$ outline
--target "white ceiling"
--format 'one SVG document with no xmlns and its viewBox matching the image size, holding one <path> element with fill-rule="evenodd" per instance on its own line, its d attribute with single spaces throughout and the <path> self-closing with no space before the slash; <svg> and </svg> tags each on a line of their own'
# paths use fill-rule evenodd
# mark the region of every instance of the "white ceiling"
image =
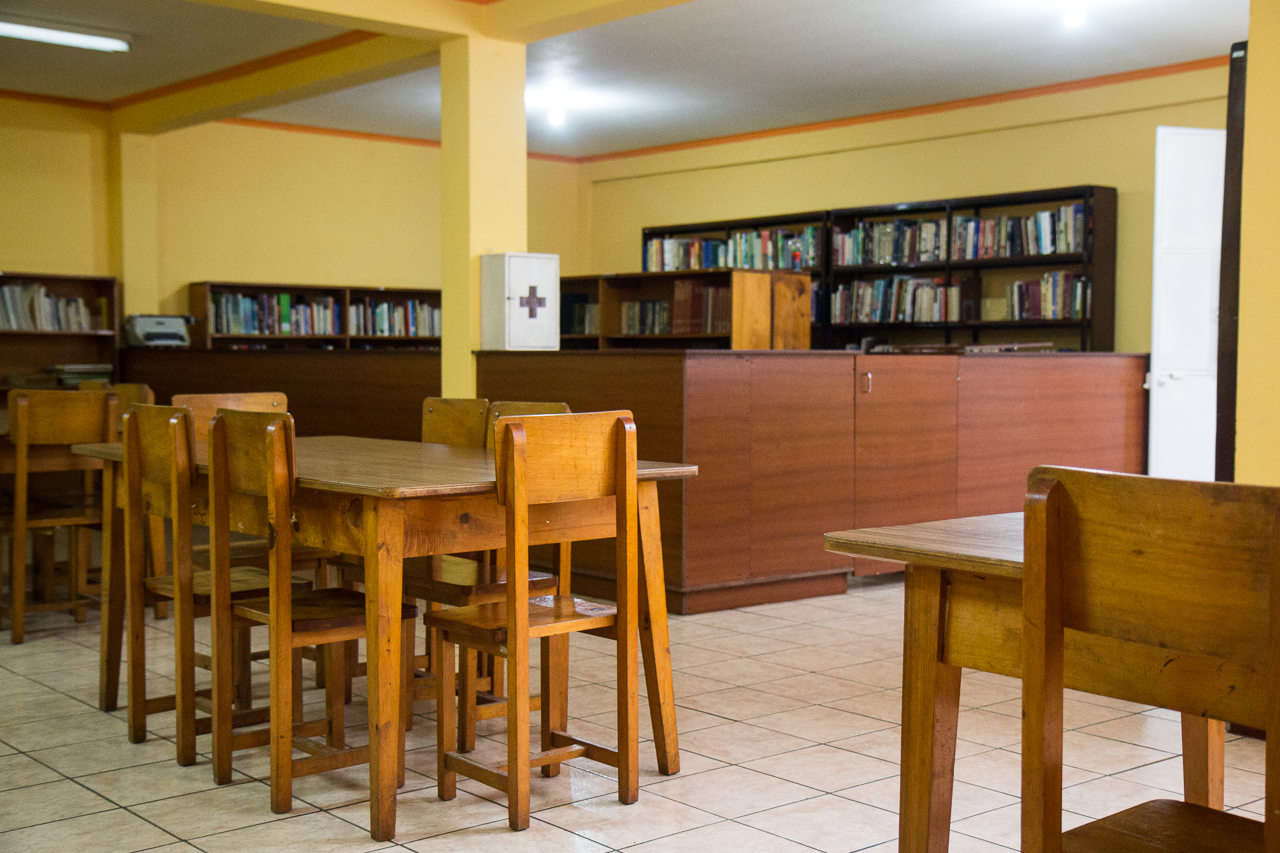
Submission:
<svg viewBox="0 0 1280 853">
<path fill-rule="evenodd" d="M 529 44 L 527 73 L 530 92 L 558 85 L 566 122 L 557 128 L 548 123 L 546 108 L 530 98 L 529 149 L 534 152 L 579 157 L 842 118 L 1225 55 L 1232 42 L 1247 38 L 1248 0 L 695 0 L 648 14 Z M 337 35 L 335 28 L 178 0 L 0 0 L 0 16 L 15 14 L 133 34 L 133 48 L 129 54 L 107 54 L 0 39 L 0 89 L 105 102 Z M 248 114 L 250 118 L 427 139 L 439 139 L 439 70 L 433 68 Z M 1063 24 L 1068 8 L 1082 9 L 1087 20 L 1072 29 Z"/>
</svg>

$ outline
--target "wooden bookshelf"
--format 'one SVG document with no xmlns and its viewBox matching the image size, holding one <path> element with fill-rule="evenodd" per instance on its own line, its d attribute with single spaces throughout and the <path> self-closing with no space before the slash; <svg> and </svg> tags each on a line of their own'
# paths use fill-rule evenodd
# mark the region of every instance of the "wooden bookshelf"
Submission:
<svg viewBox="0 0 1280 853">
<path fill-rule="evenodd" d="M 644 264 L 701 264 L 715 255 L 706 246 L 716 247 L 743 233 L 791 234 L 806 228 L 818 229 L 808 244 L 822 247 L 816 263 L 807 258 L 805 269 L 813 277 L 811 312 L 813 346 L 842 349 L 870 337 L 878 343 L 934 344 L 1011 343 L 1045 340 L 1065 349 L 1111 351 L 1114 347 L 1116 191 L 1109 187 L 1075 186 L 1037 191 L 848 208 L 764 218 L 645 228 L 641 234 Z M 899 312 L 848 311 L 857 304 L 858 282 L 872 295 L 878 281 L 910 290 L 912 314 L 906 315 L 906 300 L 896 304 Z M 1010 230 L 1044 214 L 1054 221 L 1052 251 L 1031 251 L 1007 240 Z M 986 222 L 987 238 L 959 244 L 954 237 L 971 222 Z M 1042 310 L 1030 299 L 1033 288 L 1038 295 L 1058 295 L 1058 307 Z M 1064 207 L 1071 210 L 1070 225 L 1060 244 L 1055 221 Z M 1011 287 L 1018 285 L 1023 308 L 1015 317 L 1007 308 Z M 1048 291 L 1038 284 L 1049 275 Z M 777 250 L 762 263 L 781 256 Z M 993 239 L 999 228 L 1005 239 Z"/>
<path fill-rule="evenodd" d="M 440 292 L 436 290 L 255 284 L 220 282 L 197 282 L 189 285 L 189 312 L 197 319 L 191 333 L 194 348 L 229 350 L 302 349 L 439 349 Z"/>
<path fill-rule="evenodd" d="M 561 349 L 809 349 L 809 274 L 793 272 L 719 269 L 564 278 L 561 283 L 562 315 Z M 568 325 L 570 303 L 597 306 L 599 331 L 587 334 L 578 324 Z"/>
<path fill-rule="evenodd" d="M 0 314 L 0 385 L 5 392 L 9 389 L 11 376 L 44 374 L 47 367 L 60 364 L 109 364 L 114 374 L 118 361 L 120 316 L 120 288 L 117 279 L 111 277 L 18 273 L 1 273 L 0 288 L 6 288 L 6 307 Z M 41 296 L 48 306 L 42 322 L 35 314 L 33 302 Z M 71 305 L 70 311 L 83 321 L 87 311 L 87 324 L 67 316 Z M 16 301 L 26 303 L 15 312 Z"/>
</svg>

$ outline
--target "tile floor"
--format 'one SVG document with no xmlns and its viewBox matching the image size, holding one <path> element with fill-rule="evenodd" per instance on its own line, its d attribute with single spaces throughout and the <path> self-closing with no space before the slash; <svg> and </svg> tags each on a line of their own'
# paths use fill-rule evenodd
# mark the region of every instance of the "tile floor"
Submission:
<svg viewBox="0 0 1280 853">
<path fill-rule="evenodd" d="M 65 614 L 37 614 L 18 648 L 0 638 L 0 851 L 286 851 L 340 853 L 397 848 L 444 853 L 469 850 L 663 853 L 896 850 L 903 581 L 900 575 L 854 581 L 845 595 L 671 619 L 683 772 L 671 778 L 657 775 L 651 744 L 642 742 L 642 794 L 634 806 L 619 805 L 609 768 L 580 759 L 554 781 L 534 775 L 531 828 L 518 835 L 507 830 L 503 797 L 463 779 L 455 802 L 436 800 L 433 703 L 419 702 L 417 725 L 408 737 L 407 783 L 400 793 L 396 843 L 372 842 L 367 833 L 366 773 L 359 767 L 297 781 L 293 813 L 277 817 L 267 807 L 268 758 L 263 750 L 236 754 L 234 784 L 215 787 L 205 755 L 195 767 L 179 768 L 172 758 L 172 714 L 152 716 L 146 744 L 127 743 L 123 710 L 109 715 L 96 711 L 98 622 L 74 625 Z M 1170 712 L 1074 693 L 1066 707 L 1065 825 L 1106 814 L 1147 799 L 1180 795 L 1179 724 Z M 1017 849 L 1019 809 L 1019 684 L 1009 678 L 966 672 L 962 688 L 951 848 L 956 853 Z M 611 736 L 614 668 L 608 642 L 582 636 L 572 645 L 570 706 L 578 729 L 605 738 Z M 1226 800 L 1231 808 L 1260 815 L 1263 787 L 1261 743 L 1243 738 L 1227 743 Z M 147 652 L 153 692 L 170 687 L 171 621 L 149 623 Z M 363 696 L 347 711 L 352 743 L 364 741 Z M 502 751 L 503 725 L 494 720 L 481 732 L 480 749 Z"/>
</svg>

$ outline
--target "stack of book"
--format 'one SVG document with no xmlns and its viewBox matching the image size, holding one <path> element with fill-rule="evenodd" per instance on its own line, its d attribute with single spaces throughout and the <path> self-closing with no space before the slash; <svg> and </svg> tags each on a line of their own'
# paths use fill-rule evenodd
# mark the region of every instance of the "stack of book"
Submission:
<svg viewBox="0 0 1280 853">
<path fill-rule="evenodd" d="M 831 295 L 831 323 L 838 324 L 961 322 L 962 315 L 962 297 L 960 284 L 944 284 L 941 279 L 896 276 L 891 279 L 860 281 L 839 285 Z"/>
<path fill-rule="evenodd" d="M 801 270 L 819 267 L 822 261 L 822 226 L 810 225 L 795 229 L 780 228 L 744 230 L 733 233 L 728 240 L 708 237 L 686 237 L 652 238 L 645 244 L 644 271 L 681 271 L 702 269 L 733 268 L 764 270 L 784 269 Z"/>
<path fill-rule="evenodd" d="M 1006 286 L 1007 320 L 1061 319 L 1082 319 L 1090 316 L 1090 289 L 1088 280 L 1080 275 L 1065 271 L 1045 272 L 1039 280 L 1017 281 Z"/>
<path fill-rule="evenodd" d="M 212 299 L 214 314 L 214 333 L 219 334 L 243 335 L 340 335 L 337 299 L 331 296 L 313 296 L 262 293 L 255 295 L 228 293 L 214 293 Z"/>
<path fill-rule="evenodd" d="M 727 242 L 723 239 L 705 238 L 654 238 L 649 240 L 646 246 L 644 270 L 648 272 L 661 271 L 678 271 L 721 268 L 729 266 Z"/>
<path fill-rule="evenodd" d="M 952 260 L 969 260 L 1071 253 L 1082 253 L 1085 230 L 1083 203 L 1065 204 L 1056 210 L 1043 210 L 1027 216 L 1000 216 L 989 218 L 955 216 Z"/>
<path fill-rule="evenodd" d="M 621 301 L 620 330 L 622 335 L 671 335 L 671 302 L 666 300 Z"/>
<path fill-rule="evenodd" d="M 88 332 L 103 328 L 100 318 L 106 316 L 104 299 L 98 306 L 99 317 L 94 317 L 85 299 L 78 297 L 61 297 L 49 294 L 43 284 L 16 282 L 0 287 L 0 330 L 19 331 Z"/>
<path fill-rule="evenodd" d="M 695 280 L 683 279 L 674 282 L 671 315 L 671 334 L 683 335 L 730 334 L 732 326 L 732 295 L 730 285 L 706 285 Z"/>
<path fill-rule="evenodd" d="M 592 302 L 588 294 L 562 292 L 560 297 L 561 315 L 561 335 L 599 335 L 599 304 Z"/>
<path fill-rule="evenodd" d="M 836 231 L 833 237 L 834 263 L 838 266 L 879 265 L 922 263 L 934 263 L 943 261 L 947 243 L 948 224 L 945 219 L 898 219 L 890 221 L 862 221 L 846 232 Z"/>
<path fill-rule="evenodd" d="M 441 309 L 419 300 L 407 299 L 400 302 L 381 301 L 376 303 L 370 298 L 365 298 L 362 303 L 354 300 L 348 307 L 348 325 L 352 336 L 401 337 L 440 337 Z"/>
</svg>

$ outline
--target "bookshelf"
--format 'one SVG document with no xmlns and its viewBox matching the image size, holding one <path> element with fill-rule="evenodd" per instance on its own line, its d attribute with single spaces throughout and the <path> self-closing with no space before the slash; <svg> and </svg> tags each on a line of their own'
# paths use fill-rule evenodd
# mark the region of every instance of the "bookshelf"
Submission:
<svg viewBox="0 0 1280 853">
<path fill-rule="evenodd" d="M 222 282 L 197 282 L 189 285 L 189 309 L 195 320 L 192 337 L 194 348 L 229 350 L 306 349 L 440 349 L 440 292 L 436 290 L 254 284 Z"/>
<path fill-rule="evenodd" d="M 0 273 L 0 386 L 6 391 L 16 383 L 30 384 L 46 377 L 48 381 L 57 382 L 57 377 L 45 369 L 53 365 L 70 364 L 108 364 L 114 374 L 118 362 L 120 293 L 119 282 L 111 277 L 16 273 Z"/>
<path fill-rule="evenodd" d="M 643 229 L 644 272 L 654 272 L 733 268 L 761 270 L 792 270 L 815 274 L 823 267 L 827 232 L 826 212 L 808 212 L 782 216 L 647 228 Z"/>
<path fill-rule="evenodd" d="M 821 247 L 815 264 L 807 255 L 805 269 L 812 277 L 812 337 L 815 348 L 844 348 L 872 337 L 877 343 L 932 344 L 1007 343 L 1047 340 L 1064 349 L 1111 351 L 1114 343 L 1116 191 L 1105 186 L 1076 186 L 1036 191 L 848 208 L 767 218 L 645 228 L 641 234 L 644 264 L 695 264 L 711 258 L 735 235 L 747 233 L 793 234 L 812 227 L 818 235 L 807 244 Z"/>
<path fill-rule="evenodd" d="M 1111 187 L 1080 186 L 1048 190 L 831 211 L 832 251 L 825 302 L 824 345 L 839 348 L 870 336 L 878 342 L 998 343 L 1048 339 L 1061 348 L 1110 351 L 1114 344 L 1114 316 L 1116 193 Z"/>
<path fill-rule="evenodd" d="M 717 269 L 626 274 L 597 277 L 568 277 L 561 279 L 562 349 L 807 349 L 809 345 L 809 274 L 800 272 Z"/>
</svg>

